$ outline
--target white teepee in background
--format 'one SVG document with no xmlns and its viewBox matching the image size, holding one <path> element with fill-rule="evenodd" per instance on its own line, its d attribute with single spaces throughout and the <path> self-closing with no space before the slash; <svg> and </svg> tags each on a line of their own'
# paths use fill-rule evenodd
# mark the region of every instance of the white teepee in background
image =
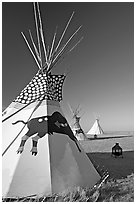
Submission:
<svg viewBox="0 0 136 204">
<path fill-rule="evenodd" d="M 87 134 L 96 135 L 104 134 L 104 132 L 99 123 L 99 119 L 96 119 L 92 127 L 87 133 Z"/>
<path fill-rule="evenodd" d="M 100 178 L 100 176 L 76 139 L 65 117 L 64 116 L 59 103 L 62 99 L 62 88 L 65 77 L 65 75 L 54 75 L 51 73 L 52 69 L 65 53 L 67 46 L 80 28 L 80 26 L 62 47 L 61 45 L 63 38 L 74 13 L 73 12 L 57 44 L 56 43 L 56 32 L 54 34 L 50 49 L 47 51 L 45 40 L 43 33 L 41 17 L 38 3 L 34 3 L 34 11 L 37 35 L 37 44 L 34 40 L 30 30 L 29 33 L 31 42 L 29 42 L 27 37 L 22 33 L 24 39 L 39 69 L 37 73 L 26 87 L 22 90 L 20 94 L 9 106 L 3 113 L 3 125 L 2 129 L 3 139 L 3 152 L 2 175 L 2 195 L 5 197 L 19 197 L 36 195 L 41 196 L 59 192 L 65 190 L 70 187 L 76 186 L 87 187 L 92 187 Z M 78 43 L 68 51 L 69 53 Z"/>
</svg>

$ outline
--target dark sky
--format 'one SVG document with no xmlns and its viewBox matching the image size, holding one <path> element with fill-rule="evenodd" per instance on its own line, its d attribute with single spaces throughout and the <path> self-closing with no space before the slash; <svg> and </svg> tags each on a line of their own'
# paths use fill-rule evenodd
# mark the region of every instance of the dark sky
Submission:
<svg viewBox="0 0 136 204">
<path fill-rule="evenodd" d="M 57 38 L 58 40 L 72 12 L 75 11 L 75 14 L 68 31 L 64 39 L 64 43 L 79 25 L 84 25 L 74 40 L 78 41 L 81 36 L 85 36 L 83 40 L 59 65 L 54 68 L 54 73 L 63 73 L 67 70 L 69 73 L 64 85 L 63 92 L 63 100 L 61 103 L 63 111 L 67 119 L 71 122 L 72 116 L 67 103 L 70 103 L 75 109 L 79 103 L 82 108 L 81 114 L 84 113 L 81 120 L 81 125 L 85 131 L 89 130 L 97 116 L 100 117 L 100 122 L 103 129 L 107 131 L 122 130 L 133 130 L 133 94 L 134 90 L 133 86 L 134 80 L 134 7 L 133 2 L 84 2 L 45 2 L 40 4 L 47 44 L 50 45 L 56 26 L 58 24 L 58 31 Z M 2 96 L 3 108 L 7 107 L 33 77 L 36 73 L 38 69 L 20 33 L 22 31 L 27 32 L 29 28 L 35 34 L 35 28 L 33 11 L 33 7 L 32 3 L 26 2 L 22 3 L 12 2 L 6 2 L 2 4 L 2 66 Z"/>
</svg>

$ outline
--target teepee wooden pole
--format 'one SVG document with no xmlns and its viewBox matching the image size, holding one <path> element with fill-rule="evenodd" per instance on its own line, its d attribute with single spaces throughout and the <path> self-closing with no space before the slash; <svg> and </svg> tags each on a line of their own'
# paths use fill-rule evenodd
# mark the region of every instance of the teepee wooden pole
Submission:
<svg viewBox="0 0 136 204">
<path fill-rule="evenodd" d="M 63 51 L 61 54 L 50 68 L 48 71 L 49 73 L 59 62 L 60 64 L 60 59 L 62 61 L 66 56 L 67 55 L 80 43 L 83 38 L 83 36 L 70 50 L 66 53 L 64 55 L 63 54 L 64 50 Z M 62 54 L 63 56 L 62 58 Z"/>
<path fill-rule="evenodd" d="M 38 52 L 37 48 L 35 44 L 30 30 L 29 29 L 29 34 L 34 48 L 35 50 L 35 52 L 40 63 L 41 63 L 41 59 Z"/>
<path fill-rule="evenodd" d="M 59 64 L 64 58 L 65 60 L 65 57 L 70 53 L 70 49 L 67 53 L 64 54 L 64 50 L 63 50 L 56 60 L 52 63 L 49 70 L 48 69 L 48 74 L 57 64 L 58 66 L 58 62 Z"/>
<path fill-rule="evenodd" d="M 59 62 L 60 64 L 60 59 L 62 61 L 66 56 L 67 55 L 80 43 L 83 38 L 82 36 L 81 38 L 70 50 L 66 53 L 63 55 L 63 53 L 65 51 L 63 51 L 59 57 L 58 59 L 57 57 L 57 61 L 53 64 L 53 67 L 52 65 L 48 71 L 52 70 Z M 62 58 L 62 54 L 63 56 Z"/>
<path fill-rule="evenodd" d="M 36 10 L 35 3 L 33 3 L 34 7 L 34 11 L 35 21 L 36 27 L 37 37 L 39 50 L 39 54 L 41 59 L 41 67 L 40 70 L 42 67 L 42 62 L 41 49 L 39 36 L 38 25 L 37 19 Z"/>
<path fill-rule="evenodd" d="M 52 42 L 51 48 L 50 51 L 48 60 L 51 65 L 51 61 L 52 53 L 55 41 L 57 32 L 55 32 L 54 35 Z M 57 31 L 57 28 L 56 29 Z M 49 67 L 48 68 L 49 70 Z"/>
<path fill-rule="evenodd" d="M 67 53 L 63 54 L 64 50 L 63 51 L 61 54 L 54 63 L 53 65 L 52 63 L 52 65 L 48 71 L 49 72 L 59 63 L 73 50 L 81 41 L 83 38 L 83 36 L 69 51 Z M 63 56 L 63 57 L 62 58 L 62 56 Z"/>
<path fill-rule="evenodd" d="M 61 43 L 64 36 L 69 25 L 72 18 L 74 14 L 74 12 L 73 12 L 69 20 L 68 19 L 68 23 L 67 23 L 65 28 L 58 43 L 55 49 L 55 53 L 60 45 L 60 43 Z"/>
<path fill-rule="evenodd" d="M 44 36 L 42 30 L 40 29 L 41 38 L 44 52 L 45 59 L 46 63 L 48 62 L 47 55 L 47 53 L 44 40 Z"/>
<path fill-rule="evenodd" d="M 48 70 L 48 74 L 54 67 L 55 66 L 56 66 L 60 60 L 60 59 L 64 59 L 65 57 L 64 55 L 62 58 L 62 56 L 64 52 L 64 49 L 58 57 L 57 57 L 55 61 L 52 59 L 52 62 L 49 69 Z"/>
<path fill-rule="evenodd" d="M 32 50 L 28 42 L 26 37 L 25 36 L 23 32 L 21 32 L 22 35 L 31 53 L 33 57 L 36 62 L 36 63 L 39 68 L 40 70 L 41 68 L 37 60 L 35 55 Z"/>
<path fill-rule="evenodd" d="M 79 38 L 81 39 L 68 51 L 71 52 L 83 39 L 83 37 Z"/>
<path fill-rule="evenodd" d="M 81 28 L 83 26 L 80 26 L 71 36 L 62 48 L 61 50 L 60 48 L 60 50 L 53 61 L 54 62 L 61 53 L 66 47 L 68 44 L 77 33 Z"/>
<path fill-rule="evenodd" d="M 44 36 L 43 32 L 42 23 L 40 12 L 40 10 L 38 2 L 37 1 L 37 6 L 39 18 L 40 26 L 40 32 L 43 46 L 45 56 L 46 62 L 47 63 L 48 63 L 47 52 L 46 46 L 45 45 Z"/>
</svg>

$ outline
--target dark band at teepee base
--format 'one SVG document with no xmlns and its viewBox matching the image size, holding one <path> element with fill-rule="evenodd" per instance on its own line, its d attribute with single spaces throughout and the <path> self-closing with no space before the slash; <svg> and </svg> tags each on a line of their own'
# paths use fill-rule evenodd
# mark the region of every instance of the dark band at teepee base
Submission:
<svg viewBox="0 0 136 204">
<path fill-rule="evenodd" d="M 80 42 L 82 38 L 70 49 L 67 51 L 67 47 L 76 34 L 80 30 L 81 26 L 70 36 L 66 43 L 62 45 L 63 39 L 75 12 L 73 12 L 66 25 L 56 46 L 55 44 L 57 32 L 54 33 L 52 42 L 49 51 L 46 47 L 45 39 L 39 5 L 38 3 L 34 3 L 34 13 L 36 28 L 37 40 L 36 44 L 31 32 L 29 29 L 29 36 L 30 42 L 22 31 L 22 35 L 30 52 L 38 67 L 38 71 L 35 77 L 30 82 L 21 92 L 3 113 L 3 125 L 2 129 L 3 137 L 3 148 L 2 179 L 2 197 L 19 197 L 35 195 L 42 196 L 60 192 L 70 187 L 78 186 L 85 187 L 93 187 L 101 178 L 94 166 L 87 156 L 74 135 L 60 107 L 60 102 L 62 99 L 62 88 L 65 77 L 65 75 L 53 75 L 52 70 L 58 61 L 62 59 L 64 55 L 72 51 L 75 46 Z"/>
</svg>

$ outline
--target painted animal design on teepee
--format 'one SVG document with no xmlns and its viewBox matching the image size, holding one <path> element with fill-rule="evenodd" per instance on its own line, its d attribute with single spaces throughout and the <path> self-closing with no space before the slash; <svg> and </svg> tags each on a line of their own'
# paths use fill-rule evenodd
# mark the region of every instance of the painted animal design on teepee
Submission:
<svg viewBox="0 0 136 204">
<path fill-rule="evenodd" d="M 23 136 L 18 150 L 17 149 L 17 153 L 21 153 L 23 152 L 25 143 L 29 137 L 30 137 L 37 133 L 37 135 L 32 138 L 32 142 L 33 144 L 31 152 L 33 153 L 31 154 L 37 156 L 37 144 L 39 139 L 43 137 L 48 133 L 50 135 L 54 133 L 54 132 L 68 135 L 75 143 L 79 151 L 81 152 L 81 151 L 77 143 L 77 140 L 70 128 L 65 118 L 59 112 L 55 112 L 50 116 L 45 116 L 34 118 L 27 122 L 22 121 L 24 120 L 19 120 L 11 124 L 13 124 L 14 125 L 20 122 L 27 124 L 28 130 L 28 132 Z"/>
</svg>

